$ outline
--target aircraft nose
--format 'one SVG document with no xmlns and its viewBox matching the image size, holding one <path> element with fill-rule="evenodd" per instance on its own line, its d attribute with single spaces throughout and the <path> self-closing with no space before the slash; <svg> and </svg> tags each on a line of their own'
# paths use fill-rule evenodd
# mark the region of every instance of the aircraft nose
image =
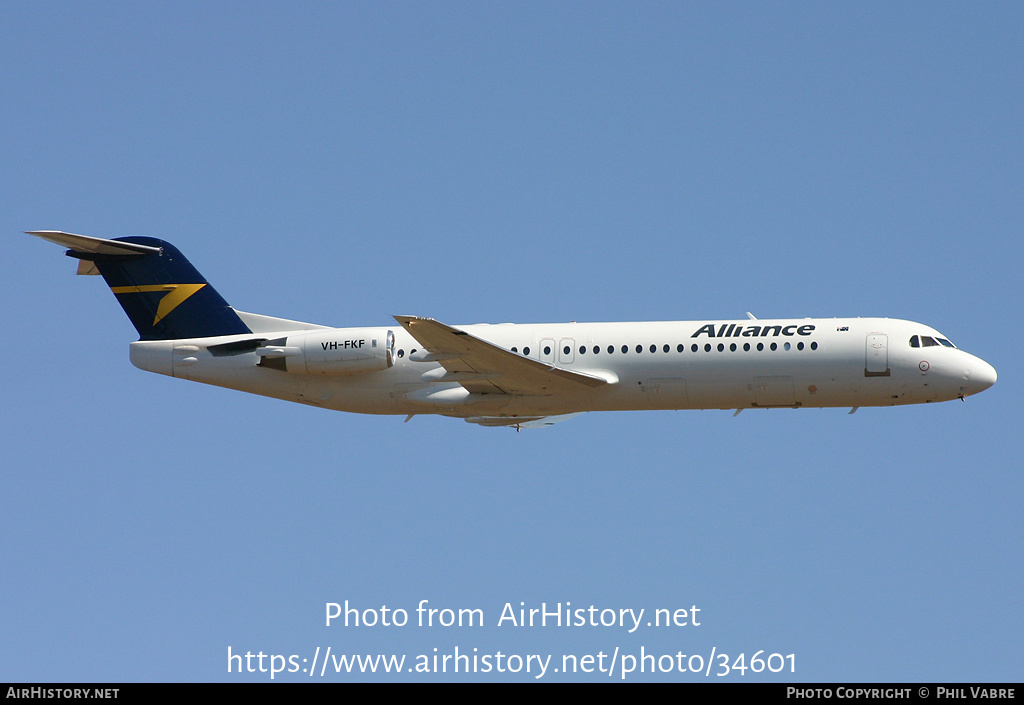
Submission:
<svg viewBox="0 0 1024 705">
<path fill-rule="evenodd" d="M 997 379 L 997 373 L 993 366 L 980 359 L 976 358 L 969 367 L 968 379 L 965 385 L 964 391 L 967 395 L 979 393 L 993 386 Z"/>
</svg>

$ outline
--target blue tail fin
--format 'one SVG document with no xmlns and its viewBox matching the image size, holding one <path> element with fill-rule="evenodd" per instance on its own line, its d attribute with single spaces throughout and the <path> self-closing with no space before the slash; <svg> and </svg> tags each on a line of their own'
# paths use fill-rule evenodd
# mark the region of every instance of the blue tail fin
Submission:
<svg viewBox="0 0 1024 705">
<path fill-rule="evenodd" d="M 182 254 L 172 245 L 162 240 L 146 237 L 127 237 L 110 240 L 47 231 L 30 233 L 71 248 L 66 255 L 91 263 L 95 268 L 84 263 L 80 266 L 79 273 L 100 273 L 139 333 L 141 340 L 160 340 L 219 336 L 252 333 L 233 309 Z"/>
</svg>

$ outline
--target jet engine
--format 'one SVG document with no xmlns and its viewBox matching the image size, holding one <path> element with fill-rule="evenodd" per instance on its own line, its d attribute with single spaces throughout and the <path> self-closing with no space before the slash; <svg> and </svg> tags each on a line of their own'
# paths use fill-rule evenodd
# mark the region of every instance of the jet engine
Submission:
<svg viewBox="0 0 1024 705">
<path fill-rule="evenodd" d="M 260 358 L 258 366 L 299 374 L 326 375 L 343 375 L 379 371 L 392 367 L 395 359 L 395 337 L 391 330 L 380 328 L 355 329 L 351 328 L 341 328 L 302 333 L 267 341 L 254 351 Z"/>
</svg>

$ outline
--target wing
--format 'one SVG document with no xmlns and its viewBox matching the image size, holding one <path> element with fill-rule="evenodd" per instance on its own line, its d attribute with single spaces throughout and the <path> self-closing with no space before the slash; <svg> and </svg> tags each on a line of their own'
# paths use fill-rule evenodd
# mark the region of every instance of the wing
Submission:
<svg viewBox="0 0 1024 705">
<path fill-rule="evenodd" d="M 465 421 L 487 427 L 514 426 L 518 430 L 524 428 L 544 428 L 577 416 L 582 412 L 576 412 L 567 414 L 543 417 L 532 416 L 528 417 L 467 417 Z"/>
<path fill-rule="evenodd" d="M 572 371 L 525 357 L 429 318 L 406 316 L 394 317 L 429 353 L 426 359 L 438 361 L 445 371 L 434 380 L 458 382 L 471 393 L 479 394 L 549 395 L 567 393 L 576 393 L 607 384 L 607 380 L 593 375 Z"/>
</svg>

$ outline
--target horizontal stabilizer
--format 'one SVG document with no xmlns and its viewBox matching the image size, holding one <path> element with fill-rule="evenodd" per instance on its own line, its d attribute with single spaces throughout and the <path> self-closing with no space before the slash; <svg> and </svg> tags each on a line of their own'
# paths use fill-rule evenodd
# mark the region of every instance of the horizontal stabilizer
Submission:
<svg viewBox="0 0 1024 705">
<path fill-rule="evenodd" d="M 162 248 L 140 244 L 99 238 L 56 231 L 28 231 L 26 233 L 66 247 L 75 252 L 87 254 L 110 255 L 139 255 L 159 253 Z"/>
</svg>

